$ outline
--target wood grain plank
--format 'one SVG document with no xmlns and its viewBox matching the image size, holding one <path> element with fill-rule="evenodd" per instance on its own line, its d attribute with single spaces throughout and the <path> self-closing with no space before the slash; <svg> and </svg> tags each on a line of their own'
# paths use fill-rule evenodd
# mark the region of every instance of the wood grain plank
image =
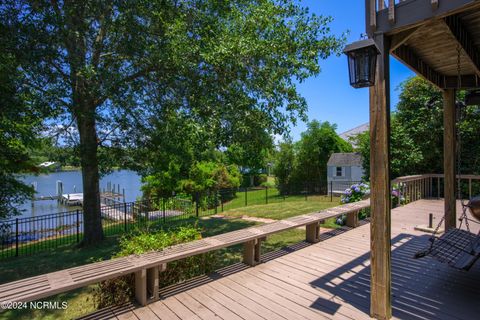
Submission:
<svg viewBox="0 0 480 320">
<path fill-rule="evenodd" d="M 182 292 L 176 295 L 176 296 L 182 304 L 183 304 L 202 319 L 205 320 L 215 320 L 222 319 L 209 309 L 188 295 L 188 294 Z"/>
<path fill-rule="evenodd" d="M 162 302 L 181 319 L 186 319 L 199 320 L 200 318 L 189 309 L 180 302 L 179 301 L 175 296 L 167 298 Z"/>
<path fill-rule="evenodd" d="M 157 301 L 147 306 L 159 319 L 164 320 L 180 320 L 180 318 L 166 306 L 163 302 L 164 301 Z"/>
</svg>

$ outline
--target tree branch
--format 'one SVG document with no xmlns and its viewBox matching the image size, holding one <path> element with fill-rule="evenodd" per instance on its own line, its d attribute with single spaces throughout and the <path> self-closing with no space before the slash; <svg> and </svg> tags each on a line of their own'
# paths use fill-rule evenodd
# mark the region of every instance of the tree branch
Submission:
<svg viewBox="0 0 480 320">
<path fill-rule="evenodd" d="M 156 68 L 153 66 L 149 66 L 145 68 L 125 77 L 116 82 L 110 86 L 108 91 L 112 90 L 114 91 L 118 90 L 119 86 L 123 83 L 127 83 L 147 75 L 151 72 L 156 71 Z M 101 96 L 94 100 L 94 106 L 98 106 L 102 104 L 107 100 L 109 96 L 107 95 L 103 95 L 105 96 Z"/>
<path fill-rule="evenodd" d="M 106 33 L 107 28 L 107 24 L 110 19 L 112 11 L 112 7 L 110 3 L 106 8 L 104 12 L 100 17 L 99 25 L 100 24 L 99 30 L 94 42 L 93 49 L 92 61 L 92 65 L 96 68 L 98 67 L 101 55 L 101 53 L 103 49 L 104 40 Z"/>
</svg>

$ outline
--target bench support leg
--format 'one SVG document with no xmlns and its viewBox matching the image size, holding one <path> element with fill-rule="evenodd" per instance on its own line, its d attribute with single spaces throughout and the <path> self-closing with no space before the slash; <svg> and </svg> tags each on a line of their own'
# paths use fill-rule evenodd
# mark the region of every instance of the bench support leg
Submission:
<svg viewBox="0 0 480 320">
<path fill-rule="evenodd" d="M 254 266 L 260 263 L 261 261 L 261 242 L 265 240 L 265 238 L 259 238 L 246 242 L 244 246 L 244 251 L 243 262 L 248 265 L 250 266 Z"/>
<path fill-rule="evenodd" d="M 137 301 L 140 305 L 145 306 L 147 303 L 147 271 L 146 269 L 142 269 L 140 270 L 135 272 L 135 297 Z"/>
<path fill-rule="evenodd" d="M 320 223 L 318 222 L 315 223 L 306 225 L 306 241 L 310 243 L 316 243 L 320 241 Z"/>
<path fill-rule="evenodd" d="M 143 269 L 135 272 L 135 297 L 137 301 L 140 305 L 144 306 L 151 302 L 155 301 L 159 299 L 159 272 L 162 272 L 166 270 L 166 264 L 161 264 L 163 265 L 153 267 L 148 269 Z"/>
<path fill-rule="evenodd" d="M 346 226 L 350 227 L 355 228 L 358 226 L 358 217 L 359 211 L 355 211 L 353 212 L 347 213 Z"/>
</svg>

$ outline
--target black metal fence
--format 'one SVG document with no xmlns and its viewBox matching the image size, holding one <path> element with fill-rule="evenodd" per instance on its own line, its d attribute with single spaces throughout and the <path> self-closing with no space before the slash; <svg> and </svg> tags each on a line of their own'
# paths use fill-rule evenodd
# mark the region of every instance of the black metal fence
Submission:
<svg viewBox="0 0 480 320">
<path fill-rule="evenodd" d="M 144 228 L 149 226 L 153 223 L 160 224 L 168 224 L 184 219 L 199 217 L 220 213 L 233 209 L 249 206 L 292 201 L 339 201 L 340 191 L 344 190 L 357 182 L 342 181 L 318 184 L 306 183 L 304 188 L 292 190 L 279 190 L 273 187 L 260 187 L 229 189 L 225 189 L 214 192 L 198 193 L 188 199 L 178 197 L 164 198 L 156 200 L 129 202 L 130 203 L 114 202 L 102 203 L 101 209 L 104 234 L 108 236 L 124 233 L 137 228 Z M 26 218 L 18 218 L 0 221 L 0 258 L 28 255 L 65 245 L 79 243 L 83 239 L 84 223 L 84 214 L 82 210 L 71 211 Z"/>
<path fill-rule="evenodd" d="M 79 243 L 83 239 L 84 221 L 84 214 L 82 210 L 73 211 L 50 214 L 35 217 L 21 218 L 0 221 L 0 258 L 27 255 L 69 244 Z M 154 201 L 140 201 L 125 203 L 117 203 L 109 205 L 102 204 L 101 209 L 103 230 L 106 236 L 124 233 L 135 228 L 147 227 L 151 222 L 166 223 L 181 219 L 192 217 L 194 213 L 194 206 L 190 200 L 178 198 L 168 198 Z"/>
<path fill-rule="evenodd" d="M 214 192 L 200 193 L 195 195 L 194 199 L 196 215 L 199 216 L 205 215 L 218 214 L 230 210 L 250 206 L 292 201 L 324 201 L 328 202 L 339 201 L 339 197 L 343 194 L 345 190 L 355 184 L 362 183 L 359 181 L 327 181 L 319 183 L 306 183 L 301 187 L 288 188 L 260 187 L 225 189 Z"/>
</svg>

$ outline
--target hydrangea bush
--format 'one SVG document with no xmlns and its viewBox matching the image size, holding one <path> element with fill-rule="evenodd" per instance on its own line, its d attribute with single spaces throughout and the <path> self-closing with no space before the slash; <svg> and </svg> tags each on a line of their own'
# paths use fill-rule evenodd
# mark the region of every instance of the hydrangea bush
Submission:
<svg viewBox="0 0 480 320">
<path fill-rule="evenodd" d="M 370 188 L 369 184 L 365 183 L 352 184 L 353 185 L 346 189 L 341 197 L 341 202 L 345 204 L 346 203 L 350 203 L 360 201 L 366 199 L 370 194 Z M 360 219 L 363 219 L 367 217 L 369 213 L 369 209 L 364 209 L 360 211 L 359 216 Z M 343 215 L 337 219 L 336 223 L 340 225 L 344 225 L 346 217 L 347 216 Z"/>
<path fill-rule="evenodd" d="M 394 184 L 392 187 L 391 198 L 392 196 L 392 205 L 394 208 L 400 205 L 406 204 L 406 199 L 402 192 L 399 184 Z"/>
<path fill-rule="evenodd" d="M 355 184 L 345 190 L 344 193 L 341 198 L 341 202 L 344 203 L 350 203 L 359 201 L 364 199 L 370 195 L 370 186 L 366 183 L 358 183 L 360 184 Z"/>
</svg>

